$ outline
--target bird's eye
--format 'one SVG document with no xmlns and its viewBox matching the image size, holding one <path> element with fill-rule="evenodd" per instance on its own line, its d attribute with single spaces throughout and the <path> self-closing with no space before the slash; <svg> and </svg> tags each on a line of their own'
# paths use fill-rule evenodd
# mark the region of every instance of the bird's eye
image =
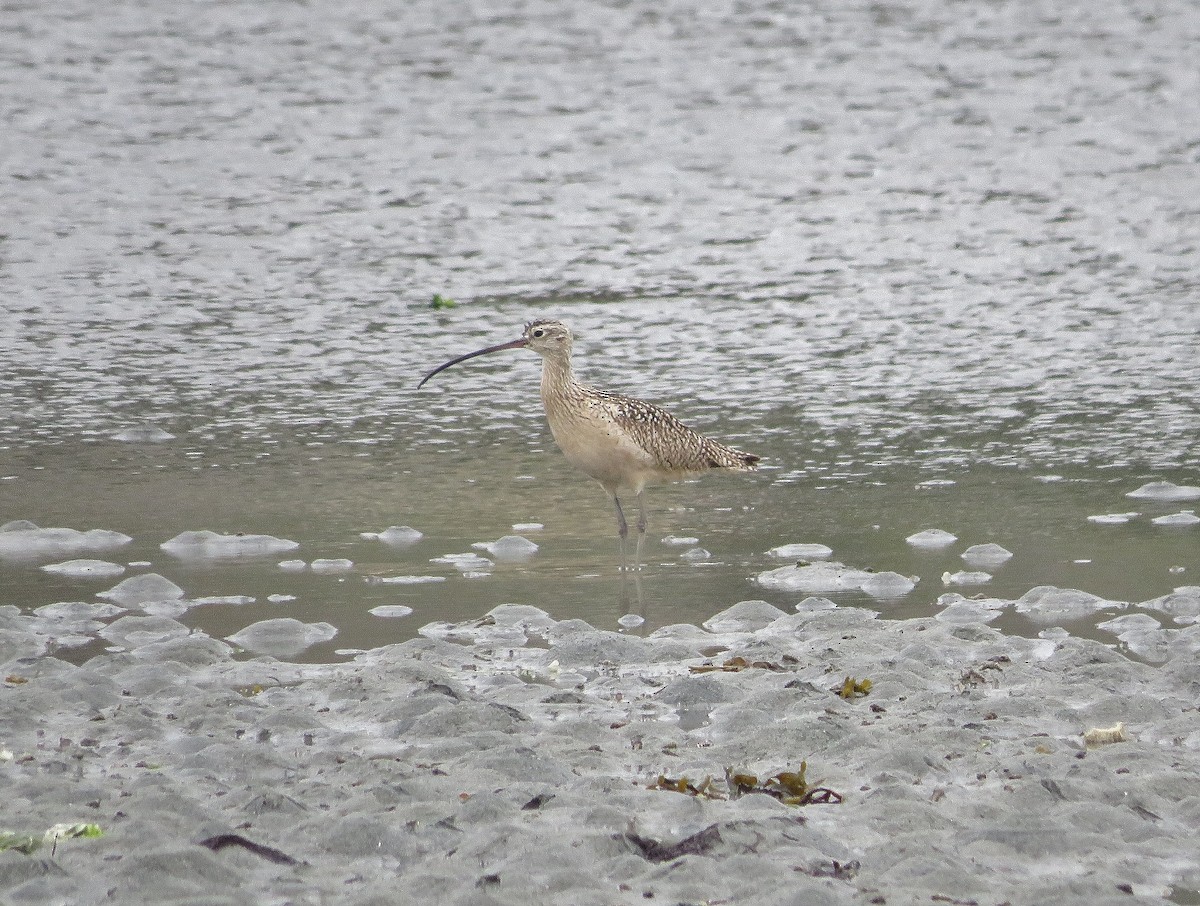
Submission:
<svg viewBox="0 0 1200 906">
<path fill-rule="evenodd" d="M 545 330 L 541 328 L 537 328 L 530 332 L 534 338 L 541 338 L 545 336 Z"/>
</svg>

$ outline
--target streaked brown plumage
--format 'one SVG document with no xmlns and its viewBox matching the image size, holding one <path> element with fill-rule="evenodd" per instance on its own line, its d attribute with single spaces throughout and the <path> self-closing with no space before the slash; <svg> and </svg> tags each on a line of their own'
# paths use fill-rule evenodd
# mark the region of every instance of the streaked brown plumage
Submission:
<svg viewBox="0 0 1200 906">
<path fill-rule="evenodd" d="M 715 469 L 754 471 L 760 457 L 724 445 L 691 429 L 662 408 L 632 397 L 583 385 L 575 379 L 571 365 L 572 334 L 564 323 L 554 320 L 538 320 L 527 324 L 520 339 L 476 351 L 445 363 L 424 376 L 418 388 L 440 371 L 467 359 L 507 349 L 527 347 L 542 355 L 541 395 L 551 433 L 569 462 L 599 482 L 614 501 L 624 556 L 624 540 L 629 532 L 618 496 L 622 493 L 636 494 L 639 503 L 638 536 L 638 563 L 646 525 L 643 490 L 648 485 L 680 480 Z"/>
</svg>

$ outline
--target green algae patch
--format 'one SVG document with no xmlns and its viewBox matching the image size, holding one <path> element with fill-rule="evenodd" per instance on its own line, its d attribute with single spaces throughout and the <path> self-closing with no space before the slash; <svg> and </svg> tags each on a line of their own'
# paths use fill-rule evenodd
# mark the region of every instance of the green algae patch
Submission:
<svg viewBox="0 0 1200 906">
<path fill-rule="evenodd" d="M 49 844 L 53 853 L 59 840 L 82 838 L 93 838 L 102 836 L 103 832 L 98 824 L 90 823 L 67 824 L 63 823 L 54 825 L 40 834 L 29 834 L 4 830 L 0 830 L 0 852 L 8 850 L 30 854 Z"/>
</svg>

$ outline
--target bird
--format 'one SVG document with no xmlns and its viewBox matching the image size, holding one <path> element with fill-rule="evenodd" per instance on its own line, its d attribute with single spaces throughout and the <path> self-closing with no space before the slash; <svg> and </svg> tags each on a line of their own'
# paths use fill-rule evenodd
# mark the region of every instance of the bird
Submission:
<svg viewBox="0 0 1200 906">
<path fill-rule="evenodd" d="M 762 457 L 727 446 L 696 431 L 659 406 L 622 394 L 581 384 L 574 376 L 571 359 L 573 335 L 567 324 L 555 319 L 537 319 L 526 324 L 520 338 L 471 352 L 447 361 L 427 373 L 416 386 L 418 390 L 435 375 L 468 359 L 512 349 L 528 348 L 542 356 L 540 392 L 551 435 L 569 462 L 601 485 L 615 506 L 622 570 L 626 569 L 625 545 L 629 530 L 620 499 L 622 494 L 634 494 L 639 506 L 635 568 L 640 568 L 642 548 L 647 526 L 644 487 L 694 477 L 712 470 L 755 471 Z"/>
</svg>

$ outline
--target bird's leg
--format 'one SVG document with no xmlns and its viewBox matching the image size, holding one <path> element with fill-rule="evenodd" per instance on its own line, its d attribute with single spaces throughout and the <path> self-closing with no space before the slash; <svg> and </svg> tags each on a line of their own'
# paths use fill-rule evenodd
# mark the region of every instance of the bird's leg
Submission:
<svg viewBox="0 0 1200 906">
<path fill-rule="evenodd" d="M 626 572 L 625 540 L 628 534 L 628 527 L 619 499 L 614 492 L 612 497 L 615 507 L 618 526 L 618 532 L 620 540 L 621 564 L 621 570 Z"/>
<path fill-rule="evenodd" d="M 644 497 L 643 493 L 639 490 L 637 497 L 639 508 L 639 517 L 637 523 L 637 529 L 638 533 L 635 558 L 635 569 L 640 570 L 641 566 L 643 545 L 646 532 L 647 524 Z"/>
</svg>

